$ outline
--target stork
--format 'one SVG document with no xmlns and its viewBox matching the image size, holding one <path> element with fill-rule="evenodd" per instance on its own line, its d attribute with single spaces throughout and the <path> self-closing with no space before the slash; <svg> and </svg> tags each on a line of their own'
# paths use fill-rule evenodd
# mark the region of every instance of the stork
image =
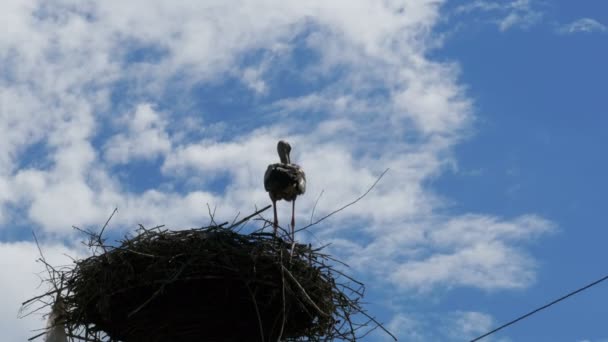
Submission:
<svg viewBox="0 0 608 342">
<path fill-rule="evenodd" d="M 294 238 L 295 230 L 295 201 L 297 197 L 305 192 L 306 188 L 306 179 L 304 171 L 299 165 L 291 163 L 290 157 L 291 145 L 285 141 L 279 140 L 277 147 L 277 151 L 280 159 L 280 163 L 270 164 L 267 169 L 264 178 L 264 184 L 265 188 L 268 193 L 273 204 L 274 214 L 274 230 L 275 236 L 278 226 L 278 222 L 276 205 L 276 201 L 281 200 L 292 201 L 292 212 L 291 223 L 292 239 Z"/>
<path fill-rule="evenodd" d="M 65 306 L 62 297 L 58 295 L 56 300 L 52 307 L 51 313 L 49 315 L 47 325 L 47 330 L 45 338 L 45 342 L 68 342 L 68 339 L 66 335 L 66 330 L 64 324 L 65 316 Z"/>
</svg>

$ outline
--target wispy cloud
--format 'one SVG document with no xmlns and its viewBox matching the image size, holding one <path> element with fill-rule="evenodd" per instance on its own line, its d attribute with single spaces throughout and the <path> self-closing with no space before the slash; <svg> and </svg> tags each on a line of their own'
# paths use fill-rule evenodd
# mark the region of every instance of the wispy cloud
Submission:
<svg viewBox="0 0 608 342">
<path fill-rule="evenodd" d="M 127 115 L 119 120 L 117 124 L 126 126 L 127 129 L 125 133 L 119 133 L 108 139 L 104 146 L 104 153 L 105 159 L 112 163 L 131 163 L 140 159 L 147 159 L 166 155 L 171 149 L 171 143 L 168 135 L 165 131 L 166 122 L 161 117 L 149 104 L 144 103 L 138 105 L 134 112 Z"/>
<path fill-rule="evenodd" d="M 504 2 L 499 2 L 482 0 L 478 0 L 456 7 L 455 13 L 459 14 L 472 13 L 477 13 L 479 20 L 495 24 L 501 31 L 506 31 L 515 28 L 526 29 L 536 24 L 542 19 L 543 13 L 535 5 L 534 0 L 515 0 Z"/>
<path fill-rule="evenodd" d="M 495 289 L 522 288 L 530 285 L 534 280 L 535 262 L 519 248 L 514 246 L 516 242 L 530 241 L 554 229 L 551 223 L 541 218 L 530 216 L 520 217 L 512 221 L 502 221 L 490 216 L 476 215 L 463 215 L 444 223 L 420 222 L 414 226 L 408 226 L 401 232 L 385 232 L 385 237 L 366 247 L 350 263 L 369 268 L 371 260 L 365 256 L 369 254 L 387 258 L 393 254 L 396 264 L 383 270 L 391 270 L 384 274 L 381 268 L 379 276 L 389 279 L 402 290 L 413 290 L 427 293 L 438 287 L 469 286 L 491 290 Z"/>
<path fill-rule="evenodd" d="M 568 24 L 559 27 L 558 32 L 564 34 L 589 33 L 604 33 L 608 32 L 608 27 L 596 20 L 591 18 L 580 18 Z"/>
<path fill-rule="evenodd" d="M 494 319 L 489 315 L 485 313 L 473 311 L 456 311 L 446 313 L 442 315 L 401 313 L 397 315 L 388 323 L 387 327 L 392 331 L 396 333 L 403 339 L 414 342 L 435 341 L 460 341 L 469 340 L 476 337 L 490 329 L 494 323 Z"/>
</svg>

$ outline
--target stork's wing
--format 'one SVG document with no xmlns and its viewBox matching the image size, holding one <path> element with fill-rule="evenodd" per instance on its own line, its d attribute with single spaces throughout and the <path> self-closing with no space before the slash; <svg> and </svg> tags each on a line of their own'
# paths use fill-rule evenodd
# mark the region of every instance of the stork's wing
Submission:
<svg viewBox="0 0 608 342">
<path fill-rule="evenodd" d="M 271 176 L 276 164 L 275 164 L 268 165 L 268 166 L 264 176 L 264 186 L 266 191 L 271 191 L 272 189 L 272 187 Z"/>
<path fill-rule="evenodd" d="M 293 193 L 293 195 L 298 195 L 304 193 L 306 186 L 306 180 L 304 172 L 298 165 L 277 163 L 269 165 L 266 171 L 264 179 L 264 183 L 266 191 L 273 192 L 284 192 Z"/>
<path fill-rule="evenodd" d="M 296 167 L 297 177 L 297 185 L 299 193 L 300 194 L 304 194 L 306 190 L 306 177 L 305 173 L 302 168 L 298 165 L 294 164 L 291 164 Z"/>
</svg>

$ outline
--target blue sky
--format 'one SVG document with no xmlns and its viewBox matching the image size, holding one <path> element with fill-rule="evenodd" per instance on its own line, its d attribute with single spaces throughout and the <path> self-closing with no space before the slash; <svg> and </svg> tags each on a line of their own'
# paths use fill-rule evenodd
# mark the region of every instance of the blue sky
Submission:
<svg viewBox="0 0 608 342">
<path fill-rule="evenodd" d="M 352 266 L 349 272 L 366 283 L 369 308 L 403 341 L 465 341 L 606 274 L 598 261 L 604 258 L 604 195 L 608 190 L 604 147 L 608 145 L 605 84 L 608 77 L 608 5 L 601 1 L 441 1 L 437 0 L 283 1 L 82 1 L 63 0 L 47 4 L 32 0 L 11 0 L 0 3 L 0 19 L 10 29 L 0 32 L 0 274 L 0 326 L 6 341 L 22 341 L 43 324 L 42 316 L 16 319 L 19 303 L 39 292 L 36 272 L 41 270 L 30 232 L 35 230 L 50 261 L 65 263 L 65 255 L 86 256 L 72 227 L 100 227 L 115 207 L 120 208 L 108 231 L 118 237 L 139 223 L 184 228 L 208 224 L 207 205 L 217 208 L 217 217 L 230 221 L 239 211 L 243 216 L 270 202 L 261 184 L 266 165 L 276 161 L 276 140 L 287 139 L 293 144 L 292 159 L 305 167 L 309 182 L 307 192 L 297 203 L 297 227 L 307 223 L 319 194 L 323 192 L 314 216 L 321 217 L 362 194 L 385 168 L 391 169 L 371 193 L 354 206 L 299 235 L 299 240 L 331 245 L 328 250 Z M 608 341 L 605 323 L 608 285 L 600 285 L 494 335 L 487 341 Z M 279 204 L 280 222 L 287 222 L 289 205 Z M 365 340 L 382 342 L 388 338 L 377 332 Z"/>
</svg>

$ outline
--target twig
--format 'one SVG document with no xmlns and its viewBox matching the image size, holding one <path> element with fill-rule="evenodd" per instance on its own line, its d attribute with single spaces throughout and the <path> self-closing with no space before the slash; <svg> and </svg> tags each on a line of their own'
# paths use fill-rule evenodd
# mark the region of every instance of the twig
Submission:
<svg viewBox="0 0 608 342">
<path fill-rule="evenodd" d="M 279 252 L 280 254 L 280 262 L 282 267 L 281 270 L 281 278 L 282 300 L 282 307 L 283 305 L 282 312 L 282 320 L 281 329 L 279 335 L 277 339 L 277 342 L 281 342 L 280 341 L 283 335 L 284 329 L 286 322 L 286 318 L 287 314 L 286 310 L 285 281 L 285 274 L 283 264 L 283 248 L 280 248 Z"/>
<path fill-rule="evenodd" d="M 98 237 L 101 245 L 102 243 L 103 245 L 102 240 L 102 236 L 104 232 L 110 221 L 118 210 L 118 209 L 116 206 L 115 208 L 110 216 L 105 223 L 100 232 L 98 235 Z"/>
<path fill-rule="evenodd" d="M 154 299 L 163 292 L 165 286 L 175 281 L 181 274 L 189 264 L 187 261 L 178 272 L 176 272 L 174 276 L 163 283 L 155 293 L 148 299 L 137 308 L 129 313 L 127 317 L 129 318 L 133 316 Z"/>
<path fill-rule="evenodd" d="M 235 225 L 234 224 L 240 215 L 240 210 L 235 216 L 233 220 L 231 225 Z"/>
<path fill-rule="evenodd" d="M 32 234 L 38 250 L 40 255 L 40 257 L 45 263 L 46 265 L 46 261 L 43 253 L 40 246 L 36 235 L 34 231 L 32 231 Z"/>
<path fill-rule="evenodd" d="M 259 330 L 261 338 L 260 342 L 264 340 L 264 330 L 261 316 L 255 295 L 251 289 L 248 282 L 247 284 L 246 282 L 246 286 L 251 297 L 253 302 L 256 314 L 258 321 Z"/>
<path fill-rule="evenodd" d="M 323 189 L 317 198 L 313 207 L 312 210 L 310 218 L 310 224 L 312 224 L 315 211 L 317 206 L 320 199 L 324 193 L 324 191 Z"/>
<path fill-rule="evenodd" d="M 215 206 L 213 211 L 214 212 L 212 212 L 209 204 L 207 202 L 208 213 L 210 217 L 210 224 L 213 225 L 217 225 L 215 221 L 215 214 L 216 208 Z"/>
<path fill-rule="evenodd" d="M 45 301 L 41 300 L 38 301 L 42 303 L 45 304 L 35 309 L 30 311 L 26 314 L 21 314 L 22 310 L 20 308 L 20 312 L 18 316 L 20 318 L 24 318 L 34 314 L 52 305 L 51 303 L 46 303 Z"/>
<path fill-rule="evenodd" d="M 371 321 L 376 325 L 372 330 L 372 331 L 378 328 L 382 329 L 383 331 L 393 338 L 394 341 L 397 341 L 397 338 L 379 322 L 373 317 L 368 314 L 365 311 L 361 310 L 360 313 L 361 313 L 367 317 Z M 367 335 L 367 333 L 364 335 L 363 336 Z"/>
<path fill-rule="evenodd" d="M 310 297 L 306 291 L 292 274 L 286 269 L 284 265 L 281 265 L 281 266 L 283 270 L 296 285 L 299 289 L 301 292 L 309 302 L 318 312 L 324 316 L 328 317 L 329 315 L 319 308 L 316 304 Z"/>
<path fill-rule="evenodd" d="M 48 296 L 59 292 L 60 291 L 64 289 L 65 288 L 59 288 L 61 289 L 56 289 L 43 294 L 32 298 L 23 302 L 22 301 L 22 306 L 26 305 L 34 301 Z"/>
<path fill-rule="evenodd" d="M 316 221 L 315 222 L 301 228 L 296 229 L 295 232 L 299 232 L 319 223 L 324 220 L 345 209 L 353 205 L 366 196 L 377 184 L 389 170 L 389 168 L 385 169 L 372 185 L 368 188 L 366 192 L 353 201 L 347 204 L 340 208 L 333 211 L 332 212 Z"/>
<path fill-rule="evenodd" d="M 48 332 L 46 331 L 43 332 L 38 334 L 32 337 L 28 338 L 28 341 L 32 341 L 46 334 Z"/>
<path fill-rule="evenodd" d="M 252 217 L 257 215 L 263 212 L 271 207 L 271 205 L 269 205 L 265 207 L 259 210 L 258 210 L 252 214 L 245 217 L 236 223 L 228 227 L 228 229 L 231 229 L 238 226 L 252 218 Z"/>
<path fill-rule="evenodd" d="M 67 334 L 67 336 L 72 338 L 76 338 L 83 341 L 88 342 L 97 342 L 100 340 L 96 339 L 90 339 L 85 336 L 85 337 L 77 335 L 71 334 Z"/>
</svg>

